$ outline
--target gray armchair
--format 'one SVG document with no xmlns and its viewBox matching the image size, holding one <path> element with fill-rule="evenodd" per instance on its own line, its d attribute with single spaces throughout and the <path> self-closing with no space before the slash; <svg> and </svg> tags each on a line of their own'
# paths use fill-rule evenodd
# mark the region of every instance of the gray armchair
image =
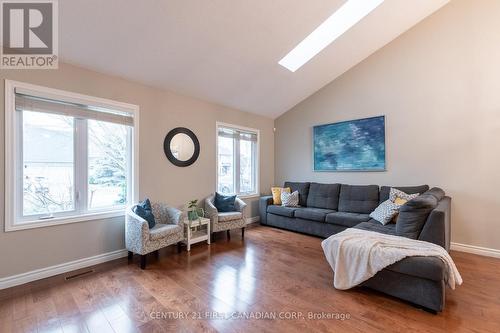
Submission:
<svg viewBox="0 0 500 333">
<path fill-rule="evenodd" d="M 205 201 L 205 213 L 211 222 L 211 231 L 212 233 L 216 232 L 227 231 L 228 240 L 230 237 L 230 230 L 240 228 L 242 228 L 242 238 L 244 238 L 244 232 L 246 224 L 245 217 L 245 211 L 247 204 L 240 199 L 236 197 L 235 203 L 235 207 L 237 211 L 233 212 L 218 212 L 218 211 L 214 204 L 215 195 L 210 195 Z"/>
<path fill-rule="evenodd" d="M 127 210 L 126 215 L 125 233 L 126 247 L 128 251 L 129 260 L 131 259 L 134 253 L 141 255 L 141 269 L 145 269 L 146 263 L 146 254 L 157 251 L 162 248 L 176 243 L 180 250 L 180 243 L 184 238 L 182 216 L 182 212 L 176 208 L 170 207 L 162 203 L 152 202 L 152 211 L 155 218 L 156 224 L 153 228 L 149 229 L 148 222 L 133 212 L 134 205 Z"/>
</svg>

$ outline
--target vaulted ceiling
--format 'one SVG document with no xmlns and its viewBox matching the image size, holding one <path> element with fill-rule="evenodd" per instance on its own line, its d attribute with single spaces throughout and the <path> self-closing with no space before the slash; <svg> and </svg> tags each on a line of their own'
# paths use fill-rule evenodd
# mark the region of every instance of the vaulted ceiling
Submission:
<svg viewBox="0 0 500 333">
<path fill-rule="evenodd" d="M 293 73 L 279 65 L 278 61 L 343 4 L 344 0 L 143 0 L 77 0 L 71 1 L 59 1 L 60 55 L 62 61 L 68 63 L 221 104 L 226 106 L 275 118 L 315 92 L 448 2 L 448 0 L 387 0 L 371 13 L 300 69 Z"/>
</svg>

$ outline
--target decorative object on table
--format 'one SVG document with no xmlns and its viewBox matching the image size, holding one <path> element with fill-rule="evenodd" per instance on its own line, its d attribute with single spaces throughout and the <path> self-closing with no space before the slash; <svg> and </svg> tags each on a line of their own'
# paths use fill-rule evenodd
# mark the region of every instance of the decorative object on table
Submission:
<svg viewBox="0 0 500 333">
<path fill-rule="evenodd" d="M 169 161 L 173 164 L 180 167 L 186 167 L 192 165 L 196 161 L 199 156 L 200 150 L 200 146 L 197 136 L 190 130 L 183 127 L 178 127 L 171 130 L 166 136 L 164 142 L 164 152 Z"/>
<path fill-rule="evenodd" d="M 211 231 L 212 233 L 216 232 L 227 231 L 228 240 L 230 237 L 230 229 L 242 228 L 242 238 L 244 238 L 244 230 L 246 225 L 245 216 L 245 211 L 247 204 L 243 202 L 240 198 L 234 197 L 234 211 L 222 212 L 218 210 L 214 203 L 217 193 L 210 196 L 205 200 L 205 212 L 208 218 L 210 218 L 211 224 Z"/>
<path fill-rule="evenodd" d="M 341 122 L 322 125 L 314 126 L 313 131 L 313 167 L 314 171 L 386 171 L 385 154 L 385 116 L 375 117 Z"/>
<path fill-rule="evenodd" d="M 214 204 L 216 208 L 217 208 L 218 212 L 232 212 L 236 211 L 235 205 L 236 195 L 230 195 L 228 196 L 220 194 L 217 192 L 215 193 Z"/>
<path fill-rule="evenodd" d="M 183 224 L 182 218 L 183 214 L 180 210 L 169 206 L 163 203 L 153 202 L 149 204 L 156 223 L 153 228 L 150 229 L 146 220 L 135 213 L 136 206 L 127 209 L 125 223 L 125 241 L 129 259 L 131 259 L 134 253 L 138 254 L 142 257 L 140 263 L 141 269 L 145 269 L 146 263 L 146 256 L 148 253 L 155 252 L 162 248 L 176 243 L 180 251 L 180 242 L 184 239 Z"/>
<path fill-rule="evenodd" d="M 273 198 L 273 204 L 276 205 L 280 205 L 282 204 L 281 199 L 281 194 L 282 192 L 291 193 L 291 188 L 289 187 L 284 188 L 280 187 L 272 187 L 271 190 Z"/>
<path fill-rule="evenodd" d="M 281 194 L 281 198 L 282 206 L 287 207 L 298 207 L 299 205 L 299 192 L 297 191 L 295 191 L 291 193 L 283 192 Z"/>
<path fill-rule="evenodd" d="M 210 219 L 201 217 L 197 218 L 199 219 L 193 220 L 188 219 L 184 220 L 184 238 L 183 243 L 185 243 L 187 247 L 187 251 L 190 251 L 191 245 L 203 241 L 207 241 L 207 244 L 210 244 L 210 238 L 211 233 L 210 224 Z"/>
<path fill-rule="evenodd" d="M 197 220 L 199 217 L 197 208 L 198 200 L 196 199 L 188 202 L 187 206 L 188 210 L 187 215 L 188 213 L 188 220 L 191 221 Z"/>
</svg>

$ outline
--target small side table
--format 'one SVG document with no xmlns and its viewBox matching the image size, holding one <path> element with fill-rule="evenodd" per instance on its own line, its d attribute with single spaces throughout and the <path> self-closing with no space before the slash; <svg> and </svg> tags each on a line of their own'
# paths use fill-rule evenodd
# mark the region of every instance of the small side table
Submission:
<svg viewBox="0 0 500 333">
<path fill-rule="evenodd" d="M 187 245 L 187 251 L 190 251 L 191 245 L 200 242 L 207 240 L 207 244 L 210 244 L 210 219 L 206 218 L 200 218 L 197 220 L 190 221 L 187 219 L 183 220 L 184 226 L 184 234 L 185 238 L 183 242 Z"/>
</svg>

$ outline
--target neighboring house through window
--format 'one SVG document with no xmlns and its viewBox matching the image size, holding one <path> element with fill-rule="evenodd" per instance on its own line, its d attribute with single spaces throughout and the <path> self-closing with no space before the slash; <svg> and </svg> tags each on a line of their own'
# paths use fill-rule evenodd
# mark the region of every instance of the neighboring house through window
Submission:
<svg viewBox="0 0 500 333">
<path fill-rule="evenodd" d="M 132 203 L 137 192 L 137 166 L 134 162 L 138 147 L 135 128 L 138 124 L 138 107 L 132 105 L 6 80 L 6 159 L 7 163 L 6 176 L 8 195 L 6 195 L 6 231 L 123 215 L 126 206 Z"/>
<path fill-rule="evenodd" d="M 259 131 L 254 129 L 240 127 L 235 125 L 217 123 L 217 192 L 225 194 L 236 194 L 240 196 L 247 196 L 258 195 L 259 191 L 258 186 L 259 181 L 258 177 L 259 141 Z"/>
</svg>

